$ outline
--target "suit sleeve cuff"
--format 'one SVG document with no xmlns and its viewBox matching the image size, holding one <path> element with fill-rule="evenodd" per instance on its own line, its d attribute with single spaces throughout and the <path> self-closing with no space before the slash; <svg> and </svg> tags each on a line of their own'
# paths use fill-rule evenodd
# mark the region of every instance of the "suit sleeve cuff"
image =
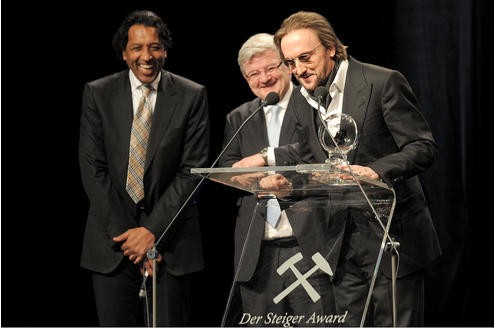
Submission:
<svg viewBox="0 0 495 328">
<path fill-rule="evenodd" d="M 270 166 L 274 166 L 276 165 L 275 156 L 274 147 L 267 147 L 267 165 Z"/>
</svg>

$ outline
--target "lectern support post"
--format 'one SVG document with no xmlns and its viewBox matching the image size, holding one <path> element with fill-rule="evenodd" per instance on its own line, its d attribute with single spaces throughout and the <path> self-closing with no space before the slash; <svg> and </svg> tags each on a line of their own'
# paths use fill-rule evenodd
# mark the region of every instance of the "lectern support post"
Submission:
<svg viewBox="0 0 495 328">
<path fill-rule="evenodd" d="M 392 242 L 387 242 L 386 246 L 386 250 L 391 252 L 391 267 L 392 301 L 392 313 L 393 327 L 397 327 L 397 312 L 396 287 L 398 254 L 398 250 L 400 246 L 400 243 L 395 241 L 392 237 Z"/>
</svg>

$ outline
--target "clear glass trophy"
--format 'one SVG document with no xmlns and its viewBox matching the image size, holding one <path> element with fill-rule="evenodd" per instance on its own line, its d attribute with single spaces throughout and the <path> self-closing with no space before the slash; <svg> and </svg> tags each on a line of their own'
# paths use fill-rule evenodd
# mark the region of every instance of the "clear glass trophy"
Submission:
<svg viewBox="0 0 495 328">
<path fill-rule="evenodd" d="M 330 115 L 327 119 L 323 119 L 318 131 L 319 142 L 328 154 L 327 164 L 336 165 L 348 165 L 347 156 L 348 152 L 356 147 L 358 140 L 358 134 L 356 122 L 354 120 L 350 115 L 343 113 Z"/>
</svg>

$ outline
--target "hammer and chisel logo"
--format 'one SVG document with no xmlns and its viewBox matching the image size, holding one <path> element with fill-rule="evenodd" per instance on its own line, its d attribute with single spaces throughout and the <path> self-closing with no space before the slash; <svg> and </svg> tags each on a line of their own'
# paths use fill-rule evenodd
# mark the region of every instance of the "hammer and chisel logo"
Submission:
<svg viewBox="0 0 495 328">
<path fill-rule="evenodd" d="M 312 259 L 315 264 L 310 270 L 303 274 L 296 268 L 295 264 L 304 258 L 302 254 L 303 253 L 299 252 L 294 255 L 277 268 L 277 272 L 280 276 L 290 269 L 297 278 L 294 282 L 279 294 L 273 298 L 275 304 L 279 303 L 284 298 L 292 292 L 296 288 L 301 285 L 306 291 L 312 300 L 314 302 L 318 301 L 321 297 L 307 279 L 318 270 L 321 270 L 332 278 L 333 272 L 329 264 L 321 254 L 317 251 L 312 257 Z"/>
</svg>

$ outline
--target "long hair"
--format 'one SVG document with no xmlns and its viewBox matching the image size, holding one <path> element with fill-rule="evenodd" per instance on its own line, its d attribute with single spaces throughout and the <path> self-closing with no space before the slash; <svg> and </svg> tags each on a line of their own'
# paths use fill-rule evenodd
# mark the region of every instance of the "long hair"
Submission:
<svg viewBox="0 0 495 328">
<path fill-rule="evenodd" d="M 290 32 L 294 30 L 307 28 L 314 30 L 317 34 L 323 46 L 328 49 L 335 48 L 335 57 L 340 60 L 347 59 L 347 46 L 344 46 L 337 36 L 332 27 L 326 18 L 319 14 L 314 12 L 299 11 L 299 12 L 293 14 L 284 20 L 281 26 L 275 34 L 274 39 L 275 44 L 279 50 L 281 56 L 283 59 L 283 54 L 281 50 L 281 40 Z"/>
</svg>

